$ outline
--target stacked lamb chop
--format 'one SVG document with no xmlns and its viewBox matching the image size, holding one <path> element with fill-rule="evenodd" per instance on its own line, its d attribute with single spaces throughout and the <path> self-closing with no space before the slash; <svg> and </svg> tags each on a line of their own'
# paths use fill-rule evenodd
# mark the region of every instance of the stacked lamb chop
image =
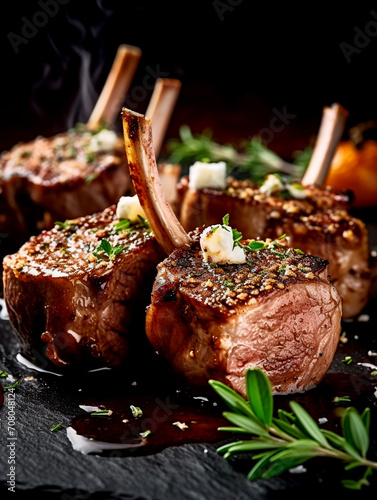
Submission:
<svg viewBox="0 0 377 500">
<path fill-rule="evenodd" d="M 261 187 L 247 180 L 241 181 L 228 177 L 221 189 L 211 186 L 200 189 L 191 188 L 189 176 L 181 178 L 178 188 L 180 203 L 179 218 L 184 228 L 189 231 L 197 227 L 216 223 L 224 213 L 229 213 L 234 226 L 247 238 L 276 238 L 285 233 L 289 238 L 290 245 L 300 249 L 309 254 L 319 256 L 329 261 L 329 271 L 332 281 L 341 295 L 343 304 L 343 319 L 349 319 L 359 315 L 370 299 L 376 275 L 376 263 L 370 252 L 368 232 L 364 223 L 359 219 L 350 215 L 349 210 L 352 204 L 352 194 L 348 192 L 340 192 L 328 187 L 321 187 L 326 177 L 335 149 L 342 134 L 347 113 L 340 105 L 325 108 L 315 149 L 309 166 L 301 182 L 285 185 L 275 179 L 269 179 Z"/>
<path fill-rule="evenodd" d="M 0 158 L 0 231 L 8 248 L 16 249 L 28 238 L 44 229 L 51 229 L 56 221 L 80 217 L 100 211 L 117 202 L 122 195 L 133 192 L 133 187 L 129 175 L 123 140 L 113 129 L 115 121 L 119 116 L 121 104 L 127 93 L 137 68 L 141 55 L 140 48 L 127 45 L 120 45 L 109 74 L 91 115 L 86 124 L 80 124 L 72 129 L 49 138 L 39 137 L 27 143 L 20 143 L 2 154 Z M 180 82 L 173 79 L 158 79 L 146 114 L 153 119 L 156 154 L 159 152 L 175 101 L 180 90 Z"/>
</svg>

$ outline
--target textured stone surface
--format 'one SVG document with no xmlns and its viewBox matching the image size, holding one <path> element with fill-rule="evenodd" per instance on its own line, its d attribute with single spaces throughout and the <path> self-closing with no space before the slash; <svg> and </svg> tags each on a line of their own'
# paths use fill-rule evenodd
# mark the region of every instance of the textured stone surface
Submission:
<svg viewBox="0 0 377 500">
<path fill-rule="evenodd" d="M 68 378 L 45 374 L 26 368 L 17 361 L 18 346 L 7 321 L 0 321 L 0 368 L 20 382 L 16 390 L 16 428 L 17 432 L 16 453 L 16 495 L 11 494 L 8 498 L 29 498 L 33 492 L 38 499 L 103 499 L 188 500 L 271 499 L 280 497 L 283 492 L 292 498 L 301 497 L 309 491 L 320 494 L 336 491 L 344 497 L 357 498 L 358 492 L 345 492 L 339 485 L 339 474 L 342 468 L 330 461 L 314 461 L 305 465 L 307 472 L 300 474 L 287 473 L 272 480 L 250 483 L 245 477 L 252 464 L 250 457 L 241 456 L 231 461 L 226 461 L 216 453 L 216 444 L 200 444 L 172 447 L 150 456 L 121 456 L 113 452 L 107 456 L 85 455 L 73 450 L 65 429 L 80 410 L 78 405 L 82 403 L 82 379 Z M 6 448 L 7 440 L 7 395 L 5 392 L 5 403 L 0 410 L 1 442 L 0 465 L 0 494 L 2 499 L 7 497 L 6 475 L 9 470 Z M 328 375 L 339 372 L 354 373 L 353 380 L 359 383 L 356 394 L 361 391 L 360 384 L 368 385 L 366 374 L 371 371 L 354 363 L 348 366 L 341 362 L 345 351 L 340 350 Z M 375 321 L 367 323 L 349 324 L 350 331 L 375 329 Z M 312 392 L 297 398 L 302 403 L 307 397 L 312 405 L 320 393 Z M 372 498 L 373 488 L 362 491 L 363 499 Z M 64 425 L 60 430 L 51 433 L 50 428 L 60 422 Z M 367 348 L 362 347 L 360 353 L 354 356 L 365 356 Z M 319 412 L 327 408 L 318 400 Z M 99 374 L 93 383 L 97 383 L 104 375 Z M 14 379 L 2 379 L 4 385 Z M 332 393 L 324 391 L 327 398 Z M 370 357 L 370 362 L 377 361 Z"/>
</svg>

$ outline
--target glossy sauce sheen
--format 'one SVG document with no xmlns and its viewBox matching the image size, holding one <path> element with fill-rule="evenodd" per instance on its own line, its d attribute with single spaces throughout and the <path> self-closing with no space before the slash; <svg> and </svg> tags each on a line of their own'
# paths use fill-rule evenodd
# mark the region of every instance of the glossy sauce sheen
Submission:
<svg viewBox="0 0 377 500">
<path fill-rule="evenodd" d="M 147 364 L 148 372 L 138 367 L 129 367 L 133 377 L 114 370 L 89 374 L 87 388 L 83 390 L 83 395 L 77 416 L 71 421 L 67 432 L 73 446 L 78 452 L 114 456 L 124 456 L 151 455 L 169 447 L 193 443 L 212 444 L 218 446 L 226 442 L 250 438 L 248 435 L 219 431 L 217 427 L 232 426 L 221 414 L 229 409 L 210 387 L 195 392 L 175 377 L 165 363 L 151 356 Z M 367 407 L 371 408 L 371 423 L 376 417 L 376 400 L 374 394 L 377 384 L 377 377 L 373 375 L 372 365 L 377 359 L 366 355 L 373 339 L 366 338 L 367 348 L 350 338 L 346 344 L 340 344 L 332 366 L 318 387 L 302 393 L 274 397 L 275 413 L 278 408 L 290 411 L 289 401 L 295 400 L 308 411 L 321 428 L 341 433 L 340 418 L 346 406 L 355 406 L 360 412 Z M 111 416 L 93 416 L 91 412 L 102 409 L 113 410 Z M 131 405 L 141 408 L 143 414 L 135 419 L 130 408 Z M 376 430 L 372 425 L 370 432 L 372 451 L 376 438 Z M 336 403 L 333 398 L 348 396 L 351 401 Z M 348 365 L 342 361 L 348 356 L 352 356 L 352 363 Z M 149 430 L 150 434 L 144 438 L 140 434 Z M 359 325 L 354 324 L 355 333 L 359 333 Z M 188 425 L 182 430 L 176 423 Z M 323 424 L 318 419 L 324 419 Z"/>
</svg>

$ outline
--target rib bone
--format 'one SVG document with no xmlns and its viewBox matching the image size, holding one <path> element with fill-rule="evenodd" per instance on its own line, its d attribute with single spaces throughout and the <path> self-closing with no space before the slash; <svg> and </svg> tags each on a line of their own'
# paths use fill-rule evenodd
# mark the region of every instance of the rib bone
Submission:
<svg viewBox="0 0 377 500">
<path fill-rule="evenodd" d="M 152 138 L 152 131 L 151 120 L 140 114 L 123 107 L 122 114 L 125 146 L 130 174 L 137 194 L 153 232 L 159 244 L 168 255 L 175 249 L 191 243 L 191 239 L 180 224 L 166 198 L 159 177 Z"/>
<path fill-rule="evenodd" d="M 112 66 L 103 88 L 90 117 L 87 123 L 87 129 L 92 130 L 97 129 L 101 122 L 101 120 L 105 120 L 108 126 L 112 125 L 120 110 L 122 103 L 129 88 L 137 68 L 141 55 L 141 50 L 137 47 L 121 44 L 118 49 Z"/>
<path fill-rule="evenodd" d="M 308 167 L 301 181 L 302 185 L 323 185 L 326 178 L 336 149 L 339 141 L 344 131 L 346 120 L 348 116 L 348 111 L 339 104 L 335 103 L 330 107 L 324 107 L 321 123 L 314 150 Z"/>
<path fill-rule="evenodd" d="M 181 89 L 181 83 L 179 80 L 168 78 L 158 78 L 156 81 L 155 87 L 145 115 L 152 121 L 152 132 L 154 148 L 156 158 L 158 157 L 161 149 L 168 125 Z"/>
</svg>

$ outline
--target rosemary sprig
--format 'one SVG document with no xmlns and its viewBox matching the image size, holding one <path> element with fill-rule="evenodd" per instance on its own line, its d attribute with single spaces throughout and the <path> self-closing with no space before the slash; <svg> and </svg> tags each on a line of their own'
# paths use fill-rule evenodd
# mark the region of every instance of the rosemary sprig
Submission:
<svg viewBox="0 0 377 500">
<path fill-rule="evenodd" d="M 207 161 L 212 162 L 225 161 L 227 165 L 228 175 L 242 174 L 254 181 L 259 181 L 265 177 L 269 173 L 279 172 L 293 179 L 301 179 L 302 176 L 307 166 L 307 160 L 303 161 L 302 157 L 297 158 L 291 163 L 284 160 L 262 143 L 260 137 L 253 137 L 252 139 L 243 141 L 239 148 L 229 145 L 222 145 L 213 140 L 211 133 L 207 130 L 200 134 L 193 134 L 188 126 L 185 125 L 180 128 L 179 135 L 179 139 L 173 139 L 169 141 L 167 146 L 170 154 L 169 162 L 178 163 L 182 165 L 189 165 L 197 161 Z"/>
<path fill-rule="evenodd" d="M 345 471 L 358 467 L 365 467 L 365 473 L 360 480 L 346 479 L 342 481 L 344 487 L 350 489 L 360 489 L 364 485 L 369 485 L 368 477 L 377 467 L 377 463 L 366 458 L 369 447 L 370 408 L 366 408 L 361 414 L 353 407 L 346 408 L 341 420 L 342 435 L 320 428 L 307 411 L 295 401 L 290 402 L 291 413 L 280 409 L 274 414 L 273 398 L 270 381 L 263 371 L 258 368 L 249 368 L 246 373 L 245 379 L 248 400 L 244 399 L 230 387 L 216 380 L 210 380 L 209 384 L 232 410 L 223 413 L 224 417 L 233 424 L 233 427 L 221 427 L 220 430 L 252 435 L 251 439 L 236 441 L 222 446 L 216 451 L 229 458 L 240 452 L 254 452 L 253 459 L 257 461 L 248 474 L 248 479 L 252 481 L 274 477 L 285 471 L 316 457 L 326 457 L 341 460 L 345 465 Z"/>
</svg>

